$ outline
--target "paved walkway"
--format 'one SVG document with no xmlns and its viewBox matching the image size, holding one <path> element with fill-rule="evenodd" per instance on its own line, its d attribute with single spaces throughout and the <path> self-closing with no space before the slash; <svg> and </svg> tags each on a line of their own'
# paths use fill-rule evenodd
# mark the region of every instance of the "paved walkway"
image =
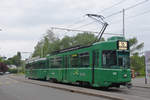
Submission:
<svg viewBox="0 0 150 100">
<path fill-rule="evenodd" d="M 142 78 L 136 78 L 132 79 L 132 82 L 133 86 L 141 87 L 146 88 L 150 88 L 150 81 L 149 79 L 147 84 L 145 84 L 145 78 L 144 77 Z"/>
</svg>

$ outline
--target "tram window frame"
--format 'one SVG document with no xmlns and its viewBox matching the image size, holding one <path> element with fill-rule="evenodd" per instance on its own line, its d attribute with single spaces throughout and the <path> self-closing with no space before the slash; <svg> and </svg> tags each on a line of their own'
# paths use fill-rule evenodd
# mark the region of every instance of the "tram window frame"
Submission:
<svg viewBox="0 0 150 100">
<path fill-rule="evenodd" d="M 39 62 L 35 62 L 34 65 L 34 69 L 39 69 Z"/>
<path fill-rule="evenodd" d="M 70 55 L 70 62 L 71 68 L 76 68 L 80 66 L 79 62 L 80 64 L 79 54 L 74 54 Z"/>
<path fill-rule="evenodd" d="M 62 59 L 63 61 L 62 57 L 58 56 L 60 57 L 56 57 L 50 58 L 50 62 L 49 60 L 50 64 L 50 68 L 61 68 L 62 66 Z"/>
<path fill-rule="evenodd" d="M 35 63 L 32 63 L 32 69 L 35 69 Z"/>
<path fill-rule="evenodd" d="M 118 54 L 118 66 L 122 66 L 128 68 L 130 68 L 130 58 L 129 54 L 130 56 L 129 52 L 121 51 L 119 51 Z M 119 59 L 122 58 L 122 60 Z M 121 60 L 122 63 L 120 63 Z"/>
<path fill-rule="evenodd" d="M 92 60 L 93 66 L 98 67 L 99 65 L 99 58 L 100 60 L 99 54 L 100 54 L 98 50 L 94 50 L 92 53 Z"/>
<path fill-rule="evenodd" d="M 44 61 L 40 61 L 38 64 L 38 69 L 45 69 L 45 62 Z"/>
<path fill-rule="evenodd" d="M 34 67 L 34 69 L 39 69 L 40 67 L 39 68 L 39 63 L 35 62 Z"/>
<path fill-rule="evenodd" d="M 29 69 L 31 68 L 31 65 L 30 64 L 26 64 L 26 67 L 24 68 Z"/>
<path fill-rule="evenodd" d="M 118 66 L 123 66 L 123 57 L 118 57 Z"/>
<path fill-rule="evenodd" d="M 90 57 L 89 52 L 83 52 L 85 53 L 80 53 L 79 55 L 80 63 L 80 67 L 89 67 L 90 65 Z M 85 61 L 86 63 L 84 63 Z M 87 62 L 88 62 L 89 63 L 87 63 Z"/>
<path fill-rule="evenodd" d="M 51 68 L 52 62 L 52 60 L 55 58 L 50 58 L 49 61 L 49 68 Z"/>
<path fill-rule="evenodd" d="M 104 67 L 108 67 L 112 66 L 117 65 L 117 55 L 115 50 L 105 50 L 103 51 L 102 52 L 102 66 Z M 113 59 L 111 58 L 112 56 L 113 53 Z M 111 64 L 110 62 L 111 60 Z M 104 54 L 105 54 L 105 55 L 104 56 Z M 109 57 L 109 58 L 108 59 L 108 57 Z M 105 58 L 105 59 L 104 60 L 104 58 Z M 112 60 L 113 60 L 113 61 L 112 62 Z M 105 62 L 105 63 L 104 64 L 104 62 Z M 108 64 L 108 62 L 109 62 L 109 63 Z M 115 63 L 112 63 L 113 62 Z"/>
<path fill-rule="evenodd" d="M 33 63 L 31 63 L 30 68 L 33 69 L 34 69 Z"/>
</svg>

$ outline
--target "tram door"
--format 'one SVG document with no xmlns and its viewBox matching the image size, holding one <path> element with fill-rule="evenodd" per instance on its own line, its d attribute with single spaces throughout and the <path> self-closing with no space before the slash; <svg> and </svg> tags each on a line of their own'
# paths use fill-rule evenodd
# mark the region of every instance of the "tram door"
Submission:
<svg viewBox="0 0 150 100">
<path fill-rule="evenodd" d="M 94 50 L 92 53 L 93 57 L 92 55 L 92 82 L 94 85 L 95 73 L 95 68 L 99 66 L 99 51 L 98 50 Z"/>
<path fill-rule="evenodd" d="M 68 56 L 64 56 L 64 65 L 63 76 L 63 80 L 66 81 L 67 80 L 67 76 L 69 64 L 69 61 Z"/>
</svg>

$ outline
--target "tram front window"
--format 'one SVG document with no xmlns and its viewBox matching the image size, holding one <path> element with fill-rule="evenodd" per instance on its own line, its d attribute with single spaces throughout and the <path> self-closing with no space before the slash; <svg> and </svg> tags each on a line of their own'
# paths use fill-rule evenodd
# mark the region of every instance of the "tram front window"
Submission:
<svg viewBox="0 0 150 100">
<path fill-rule="evenodd" d="M 104 51 L 103 50 L 102 57 L 102 63 L 103 67 L 107 67 L 110 68 L 112 66 L 117 65 L 117 62 L 116 51 L 108 50 Z"/>
<path fill-rule="evenodd" d="M 129 53 L 130 52 L 120 51 L 118 53 L 118 64 L 119 66 L 129 68 L 130 64 L 130 60 Z"/>
</svg>

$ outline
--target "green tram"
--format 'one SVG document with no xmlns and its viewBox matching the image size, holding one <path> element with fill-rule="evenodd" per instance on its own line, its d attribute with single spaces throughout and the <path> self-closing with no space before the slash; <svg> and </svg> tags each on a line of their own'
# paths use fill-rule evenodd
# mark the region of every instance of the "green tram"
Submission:
<svg viewBox="0 0 150 100">
<path fill-rule="evenodd" d="M 107 40 L 107 41 L 95 43 L 89 46 L 83 47 L 78 46 L 61 50 L 56 52 L 53 54 L 49 55 L 45 58 L 42 58 L 35 60 L 28 61 L 26 65 L 26 77 L 33 79 L 40 79 L 51 80 L 64 83 L 73 83 L 71 84 L 77 83 L 81 85 L 89 85 L 93 87 L 120 87 L 120 85 L 126 85 L 130 83 L 131 81 L 130 59 L 129 56 L 130 56 L 129 43 L 130 42 L 126 41 L 124 37 L 112 37 Z"/>
</svg>

